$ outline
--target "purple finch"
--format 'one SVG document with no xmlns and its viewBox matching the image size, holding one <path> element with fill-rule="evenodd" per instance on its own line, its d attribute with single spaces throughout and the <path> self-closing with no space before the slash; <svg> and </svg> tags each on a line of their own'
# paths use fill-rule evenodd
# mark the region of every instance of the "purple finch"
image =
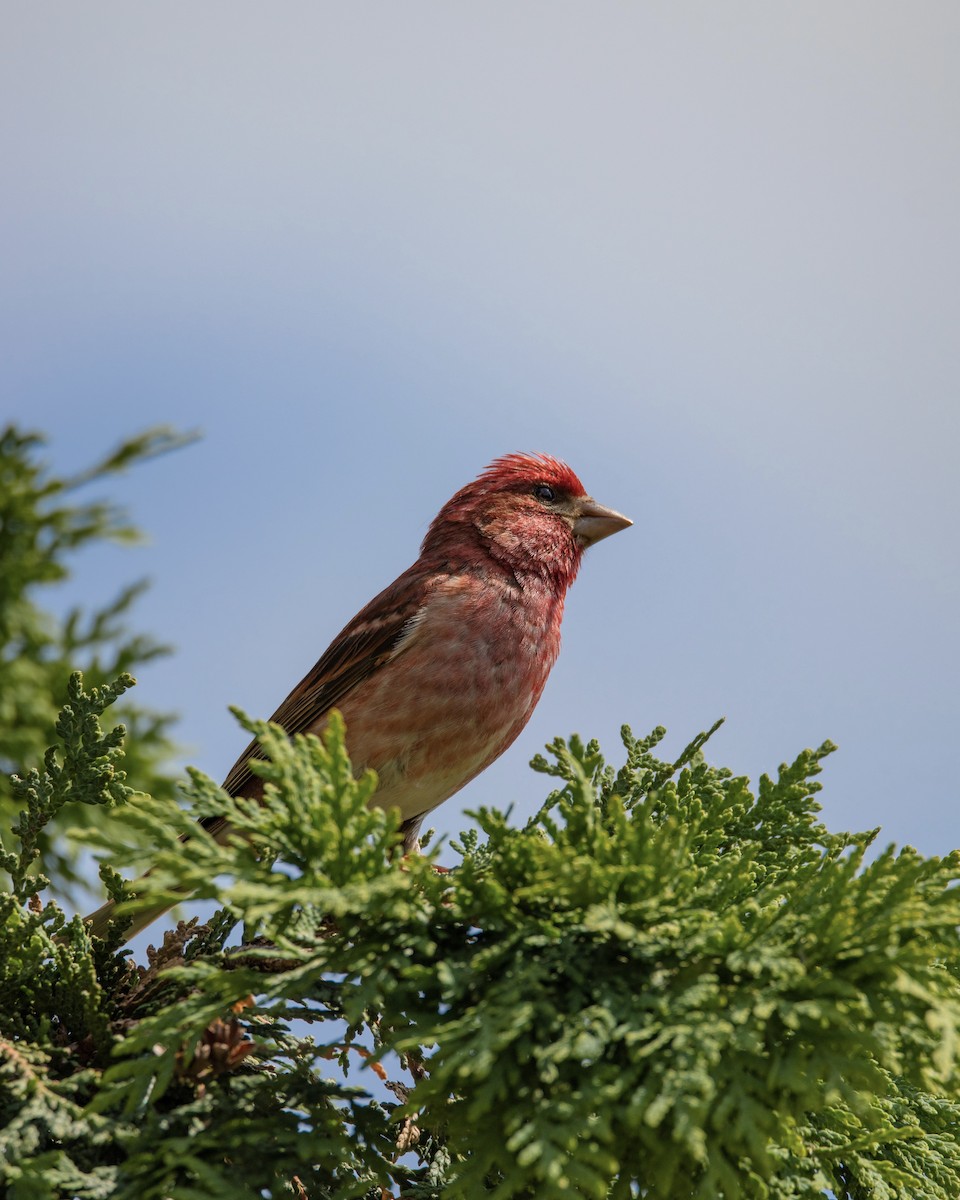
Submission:
<svg viewBox="0 0 960 1200">
<path fill-rule="evenodd" d="M 586 547 L 632 524 L 631 520 L 591 499 L 570 467 L 547 455 L 512 454 L 500 458 L 447 502 L 429 527 L 416 562 L 352 619 L 271 717 L 290 734 L 322 732 L 331 708 L 339 708 L 345 721 L 347 749 L 357 772 L 373 767 L 379 780 L 374 803 L 401 811 L 405 850 L 413 850 L 424 816 L 462 788 L 510 746 L 532 715 L 560 649 L 560 629 L 566 593 L 576 576 Z M 222 785 L 232 795 L 259 797 L 263 785 L 249 765 L 261 752 L 255 741 L 242 753 Z M 113 909 L 108 903 L 91 916 L 91 932 L 102 936 Z M 216 838 L 227 836 L 226 820 L 203 822 Z M 130 936 L 160 914 L 153 910 L 137 917 Z"/>
</svg>

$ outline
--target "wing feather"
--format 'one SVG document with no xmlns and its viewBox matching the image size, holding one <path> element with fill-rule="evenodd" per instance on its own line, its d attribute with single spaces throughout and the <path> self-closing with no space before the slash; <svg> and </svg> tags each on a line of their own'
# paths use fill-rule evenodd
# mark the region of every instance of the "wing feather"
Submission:
<svg viewBox="0 0 960 1200">
<path fill-rule="evenodd" d="M 409 642 L 408 635 L 416 629 L 428 583 L 419 564 L 415 564 L 368 604 L 338 635 L 309 672 L 292 690 L 273 714 L 271 720 L 282 726 L 289 736 L 310 730 L 332 708 L 339 706 L 353 689 L 381 669 Z M 262 748 L 254 740 L 245 749 L 227 775 L 222 787 L 232 795 L 242 794 L 255 778 L 249 766 L 250 758 L 263 758 Z"/>
</svg>

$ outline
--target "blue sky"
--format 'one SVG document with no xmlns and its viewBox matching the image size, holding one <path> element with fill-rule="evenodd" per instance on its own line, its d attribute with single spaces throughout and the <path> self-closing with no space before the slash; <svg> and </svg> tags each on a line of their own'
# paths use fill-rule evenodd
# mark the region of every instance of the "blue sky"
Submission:
<svg viewBox="0 0 960 1200">
<path fill-rule="evenodd" d="M 204 430 L 199 445 L 140 469 L 113 489 L 152 538 L 144 549 L 100 552 L 80 567 L 71 595 L 96 604 L 142 573 L 155 580 L 137 623 L 178 646 L 176 656 L 141 673 L 140 702 L 179 711 L 186 760 L 221 778 L 244 743 L 226 705 L 267 716 L 352 614 L 411 561 L 436 508 L 498 453 L 528 448 L 567 458 L 596 497 L 634 517 L 635 528 L 591 550 L 568 605 L 564 651 L 536 715 L 515 748 L 439 813 L 438 828 L 457 830 L 462 807 L 512 802 L 525 814 L 546 789 L 524 764 L 555 733 L 597 735 L 616 762 L 619 724 L 668 726 L 671 753 L 722 714 L 728 722 L 709 747 L 710 758 L 754 777 L 829 736 L 841 746 L 825 771 L 824 813 L 832 828 L 884 827 L 883 838 L 941 853 L 959 844 L 954 759 L 958 721 L 958 446 L 960 442 L 960 9 L 954 3 L 791 6 L 754 3 L 263 4 L 51 4 L 8 7 L 1 44 L 0 379 L 6 416 L 50 434 L 50 460 L 62 470 L 85 464 L 121 437 L 157 422 Z"/>
</svg>

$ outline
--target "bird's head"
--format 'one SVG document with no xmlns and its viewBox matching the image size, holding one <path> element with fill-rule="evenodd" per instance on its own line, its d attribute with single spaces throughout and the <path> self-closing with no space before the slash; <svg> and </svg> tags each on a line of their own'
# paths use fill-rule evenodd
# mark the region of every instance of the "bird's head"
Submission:
<svg viewBox="0 0 960 1200">
<path fill-rule="evenodd" d="M 632 520 L 592 499 L 571 467 L 548 455 L 515 453 L 496 459 L 477 479 L 457 492 L 435 518 L 423 542 L 423 553 L 450 554 L 457 550 L 471 555 L 478 552 L 494 559 L 513 572 L 547 576 L 565 588 L 574 580 L 584 548 L 632 524 Z"/>
</svg>

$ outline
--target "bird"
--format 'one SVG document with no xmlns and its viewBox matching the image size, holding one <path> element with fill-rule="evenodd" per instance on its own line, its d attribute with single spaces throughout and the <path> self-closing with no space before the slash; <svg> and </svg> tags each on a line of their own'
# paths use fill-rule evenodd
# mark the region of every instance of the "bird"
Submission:
<svg viewBox="0 0 960 1200">
<path fill-rule="evenodd" d="M 528 723 L 558 656 L 565 599 L 587 547 L 633 524 L 628 517 L 593 500 L 569 465 L 544 453 L 512 453 L 499 457 L 444 504 L 426 532 L 417 560 L 350 620 L 271 716 L 288 735 L 322 732 L 332 709 L 339 709 L 345 724 L 346 746 L 356 775 L 371 767 L 379 779 L 371 804 L 400 811 L 404 853 L 417 852 L 420 827 L 426 815 L 469 783 L 509 747 Z M 229 795 L 260 799 L 264 785 L 250 764 L 264 752 L 252 741 L 238 758 L 221 785 Z M 112 900 L 86 918 L 91 935 L 104 937 L 115 909 Z M 136 915 L 126 933 L 129 939 L 168 909 L 154 907 Z M 205 829 L 221 842 L 230 834 L 225 818 L 204 818 Z"/>
</svg>

